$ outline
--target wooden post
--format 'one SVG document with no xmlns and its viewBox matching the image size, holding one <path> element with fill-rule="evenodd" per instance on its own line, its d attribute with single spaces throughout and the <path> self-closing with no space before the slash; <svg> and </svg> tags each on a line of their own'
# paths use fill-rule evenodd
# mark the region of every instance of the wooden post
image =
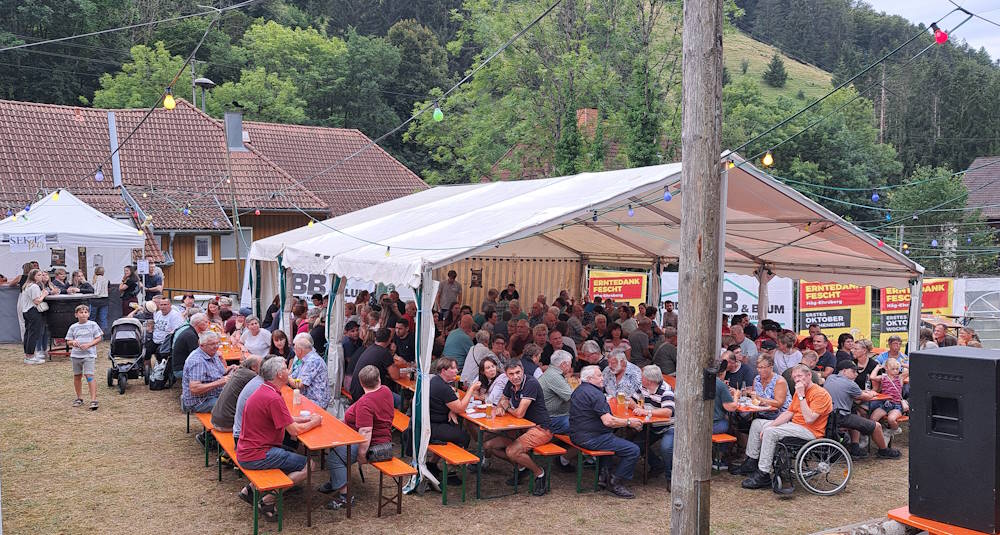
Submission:
<svg viewBox="0 0 1000 535">
<path fill-rule="evenodd" d="M 685 0 L 683 20 L 682 135 L 682 175 L 681 250 L 679 270 L 679 299 L 682 309 L 679 320 L 679 354 L 678 358 L 674 463 L 672 472 L 671 531 L 674 535 L 708 534 L 710 517 L 711 433 L 713 402 L 705 399 L 706 369 L 712 368 L 719 354 L 720 340 L 720 291 L 724 253 L 724 178 L 721 172 L 722 14 L 722 0 Z M 709 383 L 714 395 L 714 376 Z"/>
</svg>

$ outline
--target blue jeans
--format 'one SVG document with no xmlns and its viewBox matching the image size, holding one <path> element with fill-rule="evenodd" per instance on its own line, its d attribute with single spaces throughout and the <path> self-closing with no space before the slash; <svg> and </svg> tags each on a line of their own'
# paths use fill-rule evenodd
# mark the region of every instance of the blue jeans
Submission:
<svg viewBox="0 0 1000 535">
<path fill-rule="evenodd" d="M 187 412 L 200 413 L 211 412 L 218 400 L 218 396 L 212 396 L 190 407 L 183 406 L 183 401 L 182 404 L 182 409 Z"/>
<path fill-rule="evenodd" d="M 43 318 L 41 325 L 41 332 L 36 344 L 36 352 L 45 352 L 48 348 L 50 335 L 48 327 L 46 322 Z"/>
<path fill-rule="evenodd" d="M 300 454 L 278 447 L 271 447 L 266 454 L 265 458 L 258 460 L 248 461 L 238 460 L 242 468 L 250 470 L 257 470 L 278 468 L 286 474 L 303 470 L 306 465 L 306 457 Z"/>
<path fill-rule="evenodd" d="M 329 464 L 330 480 L 331 489 L 337 491 L 346 485 L 348 479 L 348 475 L 346 463 L 348 460 L 347 456 L 348 446 L 335 447 L 327 457 L 327 463 Z M 357 461 L 358 445 L 350 445 L 350 460 L 352 463 Z"/>
<path fill-rule="evenodd" d="M 554 416 L 550 417 L 550 425 L 549 430 L 554 434 L 569 434 L 569 415 L 568 415 Z"/>
<path fill-rule="evenodd" d="M 623 438 L 608 432 L 581 443 L 580 445 L 587 449 L 615 451 L 615 455 L 619 460 L 618 464 L 613 473 L 616 479 L 629 480 L 633 479 L 634 469 L 640 455 L 640 450 L 637 445 Z M 609 457 L 599 457 L 599 469 L 604 469 L 611 460 Z"/>
<path fill-rule="evenodd" d="M 101 327 L 102 331 L 107 332 L 108 325 L 107 327 L 108 304 L 106 299 L 103 303 L 95 302 L 101 300 L 95 300 L 91 305 L 91 315 L 96 323 Z"/>
</svg>

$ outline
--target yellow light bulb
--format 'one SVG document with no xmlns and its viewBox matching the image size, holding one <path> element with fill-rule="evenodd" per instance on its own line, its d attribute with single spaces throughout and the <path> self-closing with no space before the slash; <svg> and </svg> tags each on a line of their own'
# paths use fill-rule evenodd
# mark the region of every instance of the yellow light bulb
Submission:
<svg viewBox="0 0 1000 535">
<path fill-rule="evenodd" d="M 175 108 L 176 104 L 175 100 L 171 93 L 170 94 L 169 89 L 166 95 L 163 100 L 163 107 L 168 110 L 172 110 Z"/>
<path fill-rule="evenodd" d="M 144 233 L 142 229 L 140 229 L 137 231 L 140 236 L 144 235 Z"/>
<path fill-rule="evenodd" d="M 730 169 L 735 167 L 736 166 L 735 162 L 731 161 L 729 161 L 727 165 Z"/>
<path fill-rule="evenodd" d="M 765 167 L 771 167 L 774 163 L 774 159 L 771 151 L 767 151 L 761 161 Z"/>
<path fill-rule="evenodd" d="M 13 216 L 13 221 L 17 222 L 16 221 L 18 220 L 18 216 L 19 215 L 15 214 Z"/>
<path fill-rule="evenodd" d="M 53 197 L 52 197 L 54 201 L 58 201 L 60 195 L 58 191 L 56 191 L 55 193 L 54 191 Z"/>
<path fill-rule="evenodd" d="M 309 227 L 313 227 L 314 225 L 314 221 L 310 220 L 307 226 Z"/>
<path fill-rule="evenodd" d="M 390 256 L 390 248 L 387 246 L 385 253 L 385 256 L 388 257 Z"/>
</svg>

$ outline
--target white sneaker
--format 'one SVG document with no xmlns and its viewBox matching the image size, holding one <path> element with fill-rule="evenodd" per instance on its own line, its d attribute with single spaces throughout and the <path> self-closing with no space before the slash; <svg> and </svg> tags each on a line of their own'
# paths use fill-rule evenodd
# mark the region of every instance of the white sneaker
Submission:
<svg viewBox="0 0 1000 535">
<path fill-rule="evenodd" d="M 25 358 L 23 363 L 31 365 L 39 364 L 43 364 L 45 361 L 44 359 L 40 359 L 36 356 L 37 357 Z"/>
</svg>

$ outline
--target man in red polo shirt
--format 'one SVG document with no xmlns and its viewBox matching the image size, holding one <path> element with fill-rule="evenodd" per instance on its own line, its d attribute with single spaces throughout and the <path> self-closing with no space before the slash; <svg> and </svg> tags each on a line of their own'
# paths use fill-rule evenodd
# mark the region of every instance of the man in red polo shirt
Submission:
<svg viewBox="0 0 1000 535">
<path fill-rule="evenodd" d="M 285 432 L 294 437 L 321 424 L 321 415 L 315 414 L 305 417 L 291 415 L 280 393 L 282 386 L 288 382 L 288 371 L 283 359 L 270 359 L 261 365 L 260 374 L 265 382 L 247 401 L 244 409 L 240 436 L 237 446 L 237 460 L 243 469 L 255 470 L 279 468 L 296 484 L 303 482 L 307 475 L 306 456 L 281 448 Z M 268 521 L 277 521 L 274 495 L 265 495 L 261 501 L 261 513 Z M 241 499 L 253 503 L 247 487 L 240 494 Z"/>
</svg>

